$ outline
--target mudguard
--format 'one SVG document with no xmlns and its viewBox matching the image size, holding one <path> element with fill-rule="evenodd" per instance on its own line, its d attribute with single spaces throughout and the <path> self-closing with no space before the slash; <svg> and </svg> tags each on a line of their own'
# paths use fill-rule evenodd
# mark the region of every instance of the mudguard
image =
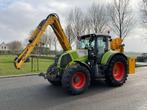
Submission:
<svg viewBox="0 0 147 110">
<path fill-rule="evenodd" d="M 105 53 L 102 58 L 101 63 L 103 65 L 109 65 L 110 61 L 111 61 L 111 59 L 117 55 L 121 55 L 122 56 L 127 60 L 128 60 L 127 56 L 122 53 L 114 51 L 109 51 Z"/>
</svg>

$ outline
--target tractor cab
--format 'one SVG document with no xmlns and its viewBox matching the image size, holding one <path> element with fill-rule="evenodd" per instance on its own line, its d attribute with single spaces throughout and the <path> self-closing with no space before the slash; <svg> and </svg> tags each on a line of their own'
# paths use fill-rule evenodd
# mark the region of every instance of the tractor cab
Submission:
<svg viewBox="0 0 147 110">
<path fill-rule="evenodd" d="M 97 61 L 99 64 L 102 57 L 104 54 L 105 53 L 109 50 L 109 41 L 111 38 L 111 37 L 107 35 L 102 35 L 91 34 L 87 35 L 81 36 L 79 38 L 79 49 L 84 49 L 88 50 L 88 58 L 89 60 L 93 60 L 97 59 Z"/>
</svg>

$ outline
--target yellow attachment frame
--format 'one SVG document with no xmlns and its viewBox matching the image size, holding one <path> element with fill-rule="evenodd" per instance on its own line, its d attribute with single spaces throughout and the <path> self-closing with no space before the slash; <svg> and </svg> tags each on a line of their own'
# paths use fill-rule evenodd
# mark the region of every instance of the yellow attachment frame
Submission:
<svg viewBox="0 0 147 110">
<path fill-rule="evenodd" d="M 128 58 L 128 63 L 129 69 L 128 67 L 129 71 L 129 74 L 134 74 L 135 72 L 136 60 L 135 58 L 130 58 L 132 57 Z"/>
<path fill-rule="evenodd" d="M 124 53 L 124 47 L 123 46 L 125 45 L 122 45 L 123 39 L 119 38 L 114 38 L 116 39 L 112 39 L 110 45 L 112 50 L 122 52 L 120 53 Z M 135 68 L 136 64 L 135 66 L 136 63 L 135 58 L 128 57 L 128 66 L 129 74 L 134 74 L 135 72 Z"/>
<path fill-rule="evenodd" d="M 122 54 L 124 51 L 124 49 L 122 44 L 123 40 L 124 39 L 118 38 L 113 39 L 111 40 L 111 44 L 109 45 L 111 45 L 111 49 L 117 51 L 121 52 Z"/>
</svg>

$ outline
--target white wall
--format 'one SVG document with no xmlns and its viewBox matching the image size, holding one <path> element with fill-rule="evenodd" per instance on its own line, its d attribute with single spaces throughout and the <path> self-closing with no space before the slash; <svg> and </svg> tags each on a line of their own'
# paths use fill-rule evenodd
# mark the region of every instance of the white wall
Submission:
<svg viewBox="0 0 147 110">
<path fill-rule="evenodd" d="M 5 43 L 1 43 L 3 44 L 0 44 L 0 50 L 6 51 L 4 50 L 9 50 L 7 45 Z"/>
</svg>

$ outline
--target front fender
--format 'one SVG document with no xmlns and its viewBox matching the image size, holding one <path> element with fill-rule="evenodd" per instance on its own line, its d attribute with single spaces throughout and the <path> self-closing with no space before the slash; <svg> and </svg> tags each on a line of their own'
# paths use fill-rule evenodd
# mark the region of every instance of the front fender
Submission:
<svg viewBox="0 0 147 110">
<path fill-rule="evenodd" d="M 88 69 L 91 74 L 92 72 L 92 71 L 89 65 L 83 62 L 79 61 L 73 61 L 76 63 L 81 64 L 79 65 L 83 66 Z"/>
</svg>

